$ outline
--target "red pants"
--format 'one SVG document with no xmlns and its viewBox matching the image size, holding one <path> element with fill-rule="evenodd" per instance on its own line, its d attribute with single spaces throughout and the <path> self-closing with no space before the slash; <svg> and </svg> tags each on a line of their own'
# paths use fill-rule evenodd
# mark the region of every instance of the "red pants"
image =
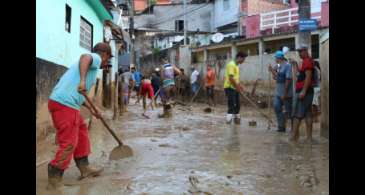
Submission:
<svg viewBox="0 0 365 195">
<path fill-rule="evenodd" d="M 60 169 L 65 170 L 69 165 L 72 159 L 72 157 L 77 158 L 88 156 L 90 153 L 90 145 L 88 131 L 87 127 L 79 111 L 75 109 L 65 106 L 55 101 L 49 100 L 48 104 L 48 108 L 52 118 L 54 126 L 57 130 L 56 131 L 56 142 L 58 145 L 58 149 L 55 157 L 50 164 Z"/>
<path fill-rule="evenodd" d="M 141 87 L 140 95 L 144 97 L 146 96 L 146 93 L 148 93 L 148 98 L 152 99 L 152 98 L 154 95 L 154 91 L 152 86 L 151 83 L 143 83 Z"/>
</svg>

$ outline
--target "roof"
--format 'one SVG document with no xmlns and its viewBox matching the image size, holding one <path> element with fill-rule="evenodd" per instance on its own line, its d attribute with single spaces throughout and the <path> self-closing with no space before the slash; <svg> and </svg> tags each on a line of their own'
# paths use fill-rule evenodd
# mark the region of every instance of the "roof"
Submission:
<svg viewBox="0 0 365 195">
<path fill-rule="evenodd" d="M 100 20 L 102 21 L 107 20 L 111 20 L 113 19 L 112 15 L 107 7 L 109 2 L 112 3 L 110 0 L 86 0 L 86 1 L 93 9 L 97 14 Z"/>
</svg>

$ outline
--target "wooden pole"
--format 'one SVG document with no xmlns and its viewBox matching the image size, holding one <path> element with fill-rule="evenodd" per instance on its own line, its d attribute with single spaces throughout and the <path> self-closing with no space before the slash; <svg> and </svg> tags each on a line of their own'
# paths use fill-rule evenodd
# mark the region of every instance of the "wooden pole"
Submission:
<svg viewBox="0 0 365 195">
<path fill-rule="evenodd" d="M 114 90 L 114 112 L 113 119 L 114 121 L 117 117 L 118 109 L 118 72 L 116 72 L 115 75 Z"/>
<path fill-rule="evenodd" d="M 97 93 L 98 91 L 99 83 L 100 79 L 98 78 L 97 78 L 95 86 L 95 93 L 93 97 L 93 102 L 97 101 L 96 100 Z M 90 114 L 90 118 L 88 126 L 89 131 L 91 128 L 91 127 L 93 116 L 94 115 Z"/>
</svg>

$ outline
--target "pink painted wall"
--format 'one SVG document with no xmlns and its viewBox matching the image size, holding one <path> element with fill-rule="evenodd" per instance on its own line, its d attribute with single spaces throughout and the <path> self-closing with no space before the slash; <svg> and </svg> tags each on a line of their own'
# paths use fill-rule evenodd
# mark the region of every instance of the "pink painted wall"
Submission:
<svg viewBox="0 0 365 195">
<path fill-rule="evenodd" d="M 329 26 L 329 2 L 322 2 L 321 7 L 321 17 L 320 26 Z"/>
<path fill-rule="evenodd" d="M 252 38 L 260 36 L 260 15 L 258 14 L 256 15 L 248 16 L 245 18 L 246 34 L 246 38 Z"/>
<path fill-rule="evenodd" d="M 291 8 L 298 7 L 298 4 L 294 1 L 296 0 L 291 0 L 290 2 L 290 6 L 293 7 Z"/>
</svg>

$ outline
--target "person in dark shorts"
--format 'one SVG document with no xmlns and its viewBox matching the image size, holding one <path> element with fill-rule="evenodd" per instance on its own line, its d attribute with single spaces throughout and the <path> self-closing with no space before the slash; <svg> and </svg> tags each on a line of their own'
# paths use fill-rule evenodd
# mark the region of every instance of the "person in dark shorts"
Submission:
<svg viewBox="0 0 365 195">
<path fill-rule="evenodd" d="M 293 99 L 293 127 L 292 136 L 290 137 L 290 141 L 297 142 L 299 138 L 299 129 L 302 119 L 305 119 L 306 127 L 307 142 L 311 143 L 312 139 L 312 125 L 313 121 L 312 110 L 313 95 L 314 95 L 313 87 L 314 81 L 313 76 L 314 64 L 312 59 L 309 55 L 308 50 L 308 46 L 302 45 L 297 50 L 301 59 L 302 59 L 302 64 L 298 68 L 296 77 L 297 79 L 295 89 L 295 93 Z"/>
</svg>

